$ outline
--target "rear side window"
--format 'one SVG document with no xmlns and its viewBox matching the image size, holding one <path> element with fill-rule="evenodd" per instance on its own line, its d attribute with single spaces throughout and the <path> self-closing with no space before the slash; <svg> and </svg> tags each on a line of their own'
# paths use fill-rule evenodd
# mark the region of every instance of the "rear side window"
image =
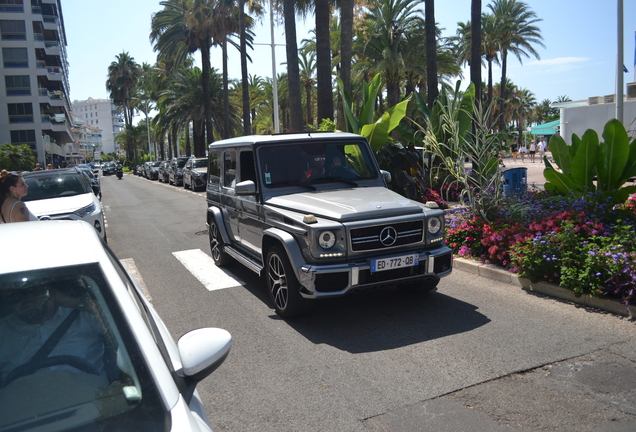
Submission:
<svg viewBox="0 0 636 432">
<path fill-rule="evenodd" d="M 223 185 L 226 187 L 234 187 L 236 180 L 236 150 L 227 150 L 224 152 L 223 169 Z"/>
</svg>

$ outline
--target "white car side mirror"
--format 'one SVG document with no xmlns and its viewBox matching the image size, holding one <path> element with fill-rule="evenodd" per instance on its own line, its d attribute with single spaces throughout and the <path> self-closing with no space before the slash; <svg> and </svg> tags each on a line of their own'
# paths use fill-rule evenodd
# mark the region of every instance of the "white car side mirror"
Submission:
<svg viewBox="0 0 636 432">
<path fill-rule="evenodd" d="M 231 334 L 225 330 L 217 328 L 203 328 L 188 332 L 180 338 L 177 345 L 185 377 L 192 383 L 200 381 L 206 377 L 222 364 L 229 353 L 231 347 L 232 339 Z"/>
</svg>

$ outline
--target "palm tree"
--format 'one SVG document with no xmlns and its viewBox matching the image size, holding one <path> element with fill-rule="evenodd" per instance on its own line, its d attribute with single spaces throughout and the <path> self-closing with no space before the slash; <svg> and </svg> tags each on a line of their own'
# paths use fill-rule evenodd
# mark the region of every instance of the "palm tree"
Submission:
<svg viewBox="0 0 636 432">
<path fill-rule="evenodd" d="M 501 103 L 503 104 L 506 98 L 506 88 L 504 84 L 506 80 L 508 52 L 512 52 L 521 64 L 522 62 L 522 56 L 528 58 L 532 55 L 539 60 L 540 57 L 533 45 L 535 44 L 545 47 L 539 28 L 535 24 L 541 21 L 525 2 L 514 0 L 494 0 L 488 6 L 496 18 L 499 31 L 499 50 L 501 54 L 501 62 L 502 70 L 501 87 L 503 91 L 501 95 Z M 500 129 L 504 127 L 503 118 L 501 118 Z"/>
<path fill-rule="evenodd" d="M 316 81 L 315 78 L 315 53 L 312 51 L 301 50 L 299 57 L 300 71 L 300 81 L 305 91 L 306 115 L 306 125 L 314 125 L 312 111 L 313 103 L 312 96 L 315 90 Z"/>
<path fill-rule="evenodd" d="M 386 84 L 388 108 L 399 103 L 400 94 L 399 87 L 404 68 L 405 34 L 415 31 L 424 27 L 424 21 L 421 16 L 418 8 L 422 0 L 371 0 L 368 5 L 369 10 L 365 17 L 366 44 L 364 48 L 364 54 L 376 61 L 371 68 L 381 73 Z"/>
<path fill-rule="evenodd" d="M 227 35 L 238 32 L 238 24 L 229 6 L 225 2 L 214 0 L 165 0 L 159 3 L 165 8 L 152 16 L 150 37 L 154 45 L 153 49 L 159 52 L 161 56 L 172 61 L 175 66 L 182 65 L 188 56 L 198 50 L 201 54 L 201 84 L 203 95 L 203 104 L 205 128 L 207 133 L 206 142 L 210 143 L 214 141 L 210 79 L 211 64 L 210 59 L 210 49 L 213 44 L 225 47 L 227 42 Z"/>
<path fill-rule="evenodd" d="M 247 63 L 248 57 L 247 53 L 248 37 L 247 27 L 251 27 L 248 22 L 245 12 L 245 0 L 239 0 L 239 22 L 240 44 L 241 78 L 241 83 L 243 114 L 243 135 L 249 135 L 251 130 L 250 97 L 249 93 L 248 72 Z M 261 16 L 263 13 L 261 5 L 258 1 L 248 0 L 248 7 L 251 13 Z"/>
<path fill-rule="evenodd" d="M 137 86 L 141 73 L 141 68 L 127 52 L 123 52 L 116 56 L 116 60 L 111 63 L 108 69 L 108 78 L 106 82 L 106 90 L 110 93 L 110 97 L 114 103 L 123 107 L 125 126 L 126 130 L 129 130 L 132 124 L 133 116 L 133 109 L 131 101 L 133 89 Z M 126 142 L 126 151 L 129 158 L 133 156 L 133 151 L 132 142 L 129 137 Z"/>
</svg>

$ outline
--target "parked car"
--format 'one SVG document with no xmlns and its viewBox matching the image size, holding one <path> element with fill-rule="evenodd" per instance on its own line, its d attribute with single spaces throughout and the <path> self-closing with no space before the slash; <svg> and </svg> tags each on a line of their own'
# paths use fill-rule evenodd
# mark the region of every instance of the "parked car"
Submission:
<svg viewBox="0 0 636 432">
<path fill-rule="evenodd" d="M 175 157 L 170 161 L 170 165 L 168 170 L 169 174 L 169 184 L 173 184 L 177 186 L 182 185 L 183 179 L 183 168 L 189 159 L 188 157 Z"/>
<path fill-rule="evenodd" d="M 170 162 L 168 161 L 162 161 L 159 167 L 158 168 L 158 181 L 161 182 L 168 183 L 169 181 L 169 168 Z"/>
<path fill-rule="evenodd" d="M 145 177 L 151 180 L 157 180 L 158 178 L 158 171 L 160 164 L 161 166 L 161 161 L 152 161 L 150 162 L 146 162 L 145 167 Z"/>
<path fill-rule="evenodd" d="M 444 242 L 444 211 L 408 199 L 388 189 L 389 172 L 381 172 L 367 140 L 362 136 L 346 133 L 313 133 L 306 134 L 247 136 L 213 142 L 209 147 L 209 169 L 207 187 L 207 221 L 212 258 L 217 266 L 225 266 L 236 260 L 258 274 L 264 274 L 268 292 L 277 314 L 288 318 L 306 312 L 315 299 L 338 296 L 379 286 L 396 285 L 403 290 L 425 292 L 435 289 L 440 279 L 452 272 L 452 251 Z"/>
<path fill-rule="evenodd" d="M 183 184 L 184 188 L 192 188 L 192 190 L 205 187 L 207 179 L 207 174 L 208 158 L 190 158 L 183 167 Z"/>
<path fill-rule="evenodd" d="M 92 189 L 88 177 L 77 168 L 65 168 L 67 169 L 49 170 L 33 172 L 24 175 L 24 180 L 29 187 L 27 195 L 22 198 L 29 210 L 41 220 L 84 220 L 91 224 L 103 240 L 107 240 L 106 236 L 103 211 L 99 200 Z"/>
<path fill-rule="evenodd" d="M 140 164 L 135 167 L 134 174 L 138 176 L 143 176 L 144 170 L 144 164 Z"/>
<path fill-rule="evenodd" d="M 0 237 L 12 250 L 0 262 L 0 430 L 41 431 L 212 431 L 196 388 L 197 384 L 220 366 L 230 352 L 231 336 L 227 331 L 216 328 L 202 328 L 188 332 L 176 343 L 152 305 L 144 296 L 137 283 L 126 271 L 112 251 L 101 241 L 91 226 L 81 220 L 0 224 Z"/>
<path fill-rule="evenodd" d="M 116 173 L 116 166 L 114 162 L 105 162 L 102 167 L 102 175 L 112 175 Z"/>
<path fill-rule="evenodd" d="M 90 182 L 91 186 L 92 189 L 96 196 L 100 199 L 102 198 L 100 181 L 98 175 L 95 175 L 91 169 L 83 168 L 79 168 L 81 172 L 83 172 L 88 178 Z"/>
</svg>

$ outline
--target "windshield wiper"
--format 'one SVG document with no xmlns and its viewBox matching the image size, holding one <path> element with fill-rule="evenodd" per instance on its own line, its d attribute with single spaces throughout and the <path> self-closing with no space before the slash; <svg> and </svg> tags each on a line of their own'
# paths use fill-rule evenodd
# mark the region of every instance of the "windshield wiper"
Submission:
<svg viewBox="0 0 636 432">
<path fill-rule="evenodd" d="M 295 186 L 299 186 L 304 187 L 310 190 L 314 191 L 317 189 L 313 186 L 305 182 L 288 180 L 286 181 L 280 181 L 267 185 L 269 187 L 274 187 Z"/>
</svg>

